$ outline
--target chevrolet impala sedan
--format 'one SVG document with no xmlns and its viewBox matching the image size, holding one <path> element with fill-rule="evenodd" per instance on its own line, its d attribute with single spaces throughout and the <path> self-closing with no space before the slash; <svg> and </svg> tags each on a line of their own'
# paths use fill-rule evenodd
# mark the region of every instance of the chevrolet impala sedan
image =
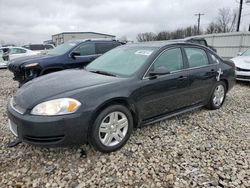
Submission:
<svg viewBox="0 0 250 188">
<path fill-rule="evenodd" d="M 128 140 L 134 128 L 160 121 L 204 106 L 212 110 L 220 108 L 224 103 L 227 93 L 233 86 L 235 82 L 235 75 L 234 64 L 223 60 L 211 50 L 203 46 L 184 42 L 148 42 L 122 46 L 112 50 L 95 60 L 82 70 L 68 70 L 50 74 L 33 80 L 20 88 L 8 104 L 9 127 L 12 133 L 22 141 L 31 144 L 43 146 L 58 146 L 77 145 L 88 143 L 101 152 L 112 152 L 122 147 Z"/>
</svg>

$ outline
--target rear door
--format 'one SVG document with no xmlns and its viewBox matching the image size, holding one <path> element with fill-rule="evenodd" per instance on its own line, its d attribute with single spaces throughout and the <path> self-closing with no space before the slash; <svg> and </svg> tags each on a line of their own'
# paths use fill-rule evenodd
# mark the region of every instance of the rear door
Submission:
<svg viewBox="0 0 250 188">
<path fill-rule="evenodd" d="M 68 63 L 67 61 L 66 66 L 68 68 L 81 68 L 85 66 L 92 61 L 98 57 L 97 52 L 96 54 L 96 49 L 95 42 L 84 42 L 75 48 L 71 53 L 74 52 L 79 54 L 79 56 L 75 56 L 75 58 L 72 58 L 69 53 L 70 62 Z"/>
<path fill-rule="evenodd" d="M 184 50 L 188 64 L 189 68 L 189 72 L 190 90 L 189 97 L 190 105 L 192 105 L 200 103 L 204 103 L 205 101 L 210 95 L 212 88 L 216 82 L 216 77 L 218 74 L 218 64 L 210 61 L 210 58 L 207 53 L 205 49 L 198 47 L 185 47 Z"/>
<path fill-rule="evenodd" d="M 143 82 L 142 86 L 140 90 L 139 104 L 138 105 L 140 109 L 143 119 L 146 120 L 158 116 L 164 115 L 187 106 L 189 97 L 188 92 L 188 70 L 185 70 L 185 66 L 182 53 L 181 48 L 172 48 L 164 51 L 156 58 L 154 62 L 151 66 L 146 75 L 142 81 Z M 159 76 L 152 78 L 148 75 L 149 72 L 163 65 L 170 73 L 165 75 Z"/>
</svg>

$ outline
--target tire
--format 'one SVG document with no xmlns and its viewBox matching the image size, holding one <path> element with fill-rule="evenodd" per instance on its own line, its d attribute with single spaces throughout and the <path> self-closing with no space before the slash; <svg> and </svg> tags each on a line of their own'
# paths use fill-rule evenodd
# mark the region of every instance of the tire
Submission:
<svg viewBox="0 0 250 188">
<path fill-rule="evenodd" d="M 89 143 L 97 150 L 101 152 L 106 153 L 112 152 L 117 150 L 124 146 L 131 134 L 133 129 L 133 118 L 130 112 L 125 106 L 119 105 L 113 105 L 106 108 L 102 111 L 99 113 L 94 122 L 94 123 L 89 132 Z"/>
<path fill-rule="evenodd" d="M 226 97 L 226 93 L 227 91 L 225 82 L 221 81 L 217 82 L 213 88 L 211 96 L 207 105 L 206 104 L 206 108 L 211 109 L 209 110 L 214 110 L 218 109 L 222 106 L 224 102 Z M 217 100 L 215 99 L 216 97 L 217 99 Z M 219 95 L 218 93 L 219 91 Z"/>
</svg>

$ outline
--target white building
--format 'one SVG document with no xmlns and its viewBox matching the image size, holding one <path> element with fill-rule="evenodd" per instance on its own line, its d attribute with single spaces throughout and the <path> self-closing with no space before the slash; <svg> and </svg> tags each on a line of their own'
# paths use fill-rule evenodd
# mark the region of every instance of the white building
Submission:
<svg viewBox="0 0 250 188">
<path fill-rule="evenodd" d="M 205 38 L 208 44 L 209 45 L 213 47 L 217 50 L 218 56 L 219 54 L 222 58 L 229 59 L 236 56 L 238 52 L 243 52 L 249 48 L 250 48 L 250 32 L 233 32 L 231 33 L 225 33 L 213 34 L 194 36 L 196 37 L 200 37 Z"/>
<path fill-rule="evenodd" d="M 56 46 L 61 44 L 70 40 L 84 39 L 99 38 L 115 39 L 116 36 L 107 34 L 92 32 L 63 32 L 58 34 L 52 35 L 52 40 L 53 42 Z"/>
</svg>

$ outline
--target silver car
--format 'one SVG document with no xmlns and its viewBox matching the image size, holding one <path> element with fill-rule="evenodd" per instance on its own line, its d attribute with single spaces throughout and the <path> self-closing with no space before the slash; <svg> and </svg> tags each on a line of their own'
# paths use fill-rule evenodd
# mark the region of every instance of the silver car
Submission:
<svg viewBox="0 0 250 188">
<path fill-rule="evenodd" d="M 250 49 L 247 50 L 238 56 L 232 59 L 231 59 L 234 63 L 236 67 L 236 78 L 237 80 L 246 81 L 250 81 Z"/>
</svg>

